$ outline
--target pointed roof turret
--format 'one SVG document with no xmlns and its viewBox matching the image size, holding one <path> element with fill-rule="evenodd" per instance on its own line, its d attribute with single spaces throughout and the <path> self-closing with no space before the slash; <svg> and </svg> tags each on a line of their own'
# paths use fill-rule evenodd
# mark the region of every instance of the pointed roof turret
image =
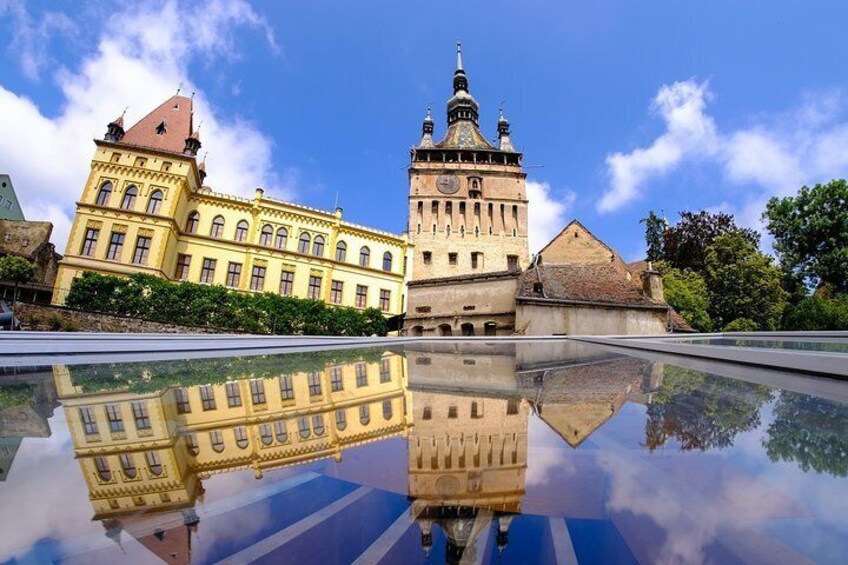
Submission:
<svg viewBox="0 0 848 565">
<path fill-rule="evenodd" d="M 453 79 L 453 95 L 447 102 L 447 119 L 448 129 L 443 140 L 435 145 L 439 148 L 484 149 L 494 149 L 480 132 L 478 126 L 478 104 L 469 91 L 468 80 L 464 68 L 461 49 L 461 42 L 457 41 L 457 51 L 456 68 Z"/>
<path fill-rule="evenodd" d="M 432 135 L 434 130 L 434 121 L 431 115 L 431 109 L 428 104 L 427 113 L 423 121 L 422 130 L 422 137 L 418 147 L 425 148 L 429 148 L 434 146 Z"/>
<path fill-rule="evenodd" d="M 127 144 L 178 154 L 186 153 L 187 140 L 197 133 L 193 129 L 193 102 L 191 98 L 175 94 L 127 130 L 125 135 L 120 141 Z M 197 149 L 199 149 L 199 138 L 196 138 Z"/>
<path fill-rule="evenodd" d="M 185 140 L 185 145 L 183 151 L 183 153 L 187 155 L 196 156 L 201 146 L 200 137 L 200 129 L 199 127 L 191 133 Z"/>
<path fill-rule="evenodd" d="M 124 111 L 116 120 L 114 120 L 107 125 L 107 132 L 104 137 L 107 141 L 121 141 L 125 134 L 124 127 L 124 116 L 127 110 L 126 107 Z"/>
<path fill-rule="evenodd" d="M 510 124 L 504 114 L 503 105 L 501 105 L 499 113 L 498 126 L 497 124 L 498 136 L 498 149 L 507 152 L 516 152 L 510 140 Z"/>
<path fill-rule="evenodd" d="M 205 153 L 202 162 L 198 166 L 198 170 L 201 182 L 201 184 L 204 182 L 207 175 L 206 166 L 206 159 L 209 153 Z"/>
</svg>

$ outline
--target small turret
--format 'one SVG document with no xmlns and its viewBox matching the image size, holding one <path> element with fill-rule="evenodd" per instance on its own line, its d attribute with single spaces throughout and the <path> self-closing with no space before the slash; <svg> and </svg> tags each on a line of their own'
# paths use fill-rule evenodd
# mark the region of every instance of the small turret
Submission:
<svg viewBox="0 0 848 565">
<path fill-rule="evenodd" d="M 501 106 L 497 127 L 498 133 L 498 149 L 502 151 L 511 152 L 516 152 L 510 140 L 510 126 L 509 122 L 505 116 L 503 110 L 503 106 Z"/>
<path fill-rule="evenodd" d="M 126 112 L 126 108 L 123 113 L 118 118 L 107 125 L 107 132 L 103 138 L 107 141 L 119 142 L 125 136 L 124 123 L 124 116 Z"/>
<path fill-rule="evenodd" d="M 202 162 L 198 166 L 198 170 L 202 186 L 205 181 L 206 176 L 207 178 L 206 163 L 206 159 L 207 155 L 204 155 Z"/>
<path fill-rule="evenodd" d="M 434 120 L 432 119 L 430 106 L 428 106 L 427 113 L 422 126 L 422 137 L 418 147 L 433 147 L 434 145 L 432 135 L 434 131 Z"/>
<path fill-rule="evenodd" d="M 183 153 L 192 156 L 196 156 L 198 152 L 201 147 L 201 143 L 199 137 L 199 129 L 193 132 L 185 141 L 185 147 Z"/>
</svg>

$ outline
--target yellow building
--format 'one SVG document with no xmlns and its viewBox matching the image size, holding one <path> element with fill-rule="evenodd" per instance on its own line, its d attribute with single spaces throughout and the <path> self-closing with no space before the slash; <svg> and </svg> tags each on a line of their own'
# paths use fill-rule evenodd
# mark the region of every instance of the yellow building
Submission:
<svg viewBox="0 0 848 565">
<path fill-rule="evenodd" d="M 206 162 L 198 163 L 199 133 L 192 128 L 192 99 L 175 95 L 124 132 L 122 117 L 109 124 L 105 139 L 94 141 L 97 146 L 74 219 L 64 259 L 60 262 L 54 290 L 54 303 L 63 304 L 73 279 L 85 271 L 114 275 L 145 273 L 168 279 L 217 284 L 241 291 L 268 291 L 293 296 L 319 299 L 328 303 L 359 308 L 378 307 L 388 315 L 404 312 L 404 282 L 409 245 L 408 238 L 345 222 L 340 208 L 333 213 L 267 198 L 259 187 L 251 199 L 213 192 L 205 183 Z"/>
<path fill-rule="evenodd" d="M 143 368 L 126 382 L 154 382 L 152 393 L 140 392 L 119 385 L 117 389 L 98 388 L 100 375 L 87 375 L 60 365 L 53 369 L 58 395 L 63 404 L 75 451 L 97 519 L 116 518 L 134 514 L 190 509 L 203 491 L 201 481 L 212 474 L 251 468 L 259 479 L 265 470 L 327 458 L 340 460 L 344 449 L 389 437 L 405 435 L 412 422 L 408 404 L 404 359 L 397 354 L 378 354 L 361 360 L 332 365 L 312 372 L 286 373 L 271 377 L 248 362 L 238 365 L 245 374 L 208 373 L 208 384 L 157 387 L 157 369 Z M 110 373 L 104 382 L 115 383 Z M 125 367 L 120 376 L 128 377 Z"/>
</svg>

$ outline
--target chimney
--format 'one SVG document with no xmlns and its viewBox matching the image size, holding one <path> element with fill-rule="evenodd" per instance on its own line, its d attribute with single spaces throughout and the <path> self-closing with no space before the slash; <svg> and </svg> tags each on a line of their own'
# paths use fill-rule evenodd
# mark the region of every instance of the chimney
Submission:
<svg viewBox="0 0 848 565">
<path fill-rule="evenodd" d="M 653 269 L 651 262 L 648 262 L 646 271 L 641 274 L 641 281 L 644 292 L 653 300 L 661 303 L 665 303 L 662 277 L 660 273 Z"/>
</svg>

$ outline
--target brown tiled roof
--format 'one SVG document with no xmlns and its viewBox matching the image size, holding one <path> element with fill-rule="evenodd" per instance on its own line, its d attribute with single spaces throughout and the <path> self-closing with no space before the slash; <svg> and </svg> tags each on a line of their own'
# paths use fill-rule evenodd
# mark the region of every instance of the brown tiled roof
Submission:
<svg viewBox="0 0 848 565">
<path fill-rule="evenodd" d="M 193 103 L 191 99 L 183 96 L 175 95 L 155 109 L 126 131 L 125 135 L 120 142 L 124 143 L 173 153 L 182 154 L 185 147 L 185 140 L 193 133 L 192 122 Z M 163 133 L 157 133 L 157 129 L 161 123 L 166 127 Z"/>
<path fill-rule="evenodd" d="M 519 298 L 536 298 L 609 304 L 618 306 L 667 307 L 663 303 L 652 300 L 637 286 L 627 279 L 624 269 L 614 263 L 609 265 L 599 264 L 561 264 L 543 265 L 536 268 L 531 268 L 524 272 L 519 283 Z M 534 287 L 537 282 L 542 282 L 542 292 L 536 291 Z"/>
<path fill-rule="evenodd" d="M 407 283 L 408 286 L 425 286 L 433 284 L 457 283 L 500 278 L 517 278 L 520 274 L 518 270 L 510 271 L 501 271 L 481 273 L 468 274 L 446 277 L 412 280 Z"/>
</svg>

